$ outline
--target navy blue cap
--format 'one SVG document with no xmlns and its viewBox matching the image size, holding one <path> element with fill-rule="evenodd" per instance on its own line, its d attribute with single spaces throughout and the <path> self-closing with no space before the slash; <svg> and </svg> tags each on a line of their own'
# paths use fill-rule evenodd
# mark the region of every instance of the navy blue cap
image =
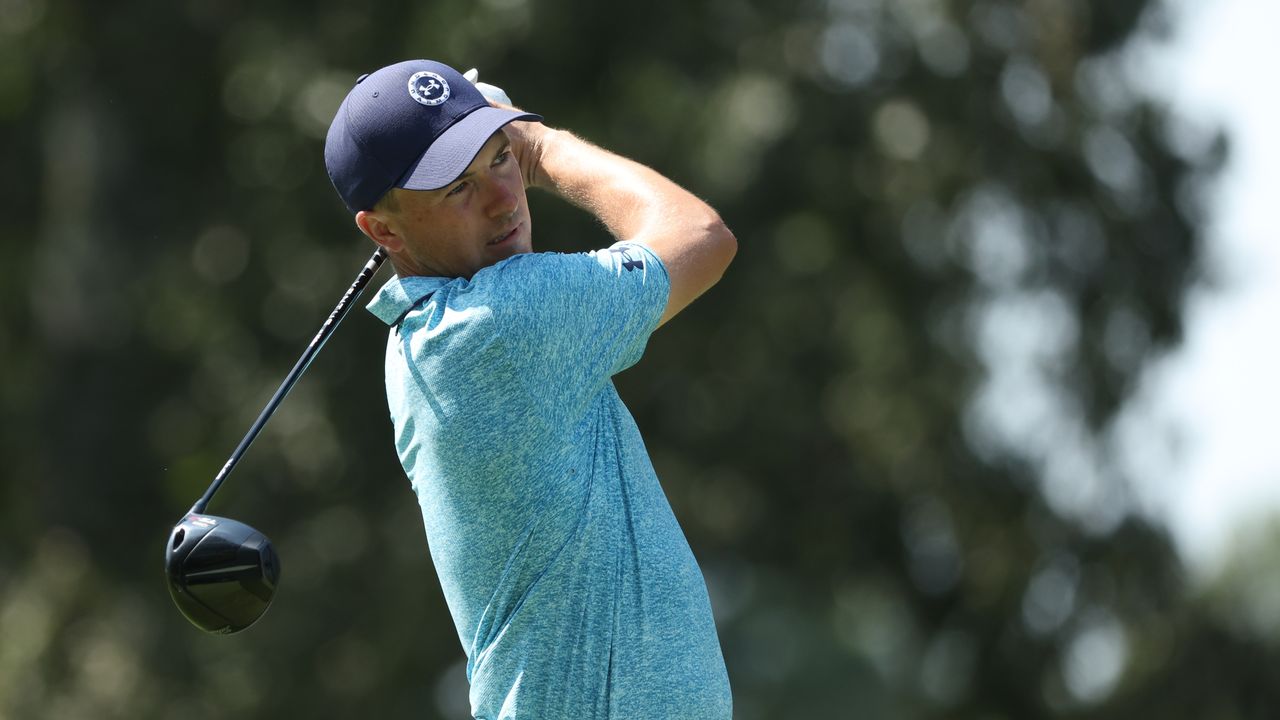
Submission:
<svg viewBox="0 0 1280 720">
<path fill-rule="evenodd" d="M 395 187 L 416 190 L 432 190 L 444 187 L 461 175 L 492 135 L 513 120 L 542 120 L 537 114 L 494 108 L 474 85 L 450 66 L 428 60 L 413 60 L 390 65 L 360 78 L 341 104 L 331 124 L 325 144 L 325 164 L 332 183 L 352 213 L 371 209 L 385 193 Z"/>
</svg>

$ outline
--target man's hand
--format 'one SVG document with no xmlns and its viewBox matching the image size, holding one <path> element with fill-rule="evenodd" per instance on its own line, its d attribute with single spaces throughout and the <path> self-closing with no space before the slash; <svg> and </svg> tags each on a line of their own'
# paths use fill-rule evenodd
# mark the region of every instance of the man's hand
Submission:
<svg viewBox="0 0 1280 720">
<path fill-rule="evenodd" d="M 541 123 L 535 122 L 516 121 L 506 125 L 505 131 L 512 144 L 512 151 L 518 162 L 526 187 L 547 187 L 545 176 L 541 168 L 543 155 L 548 138 L 554 131 Z M 475 86 L 493 106 L 510 110 L 518 110 L 502 88 L 478 81 L 479 70 L 473 67 L 462 75 Z"/>
<path fill-rule="evenodd" d="M 479 70 L 473 67 L 462 75 L 475 86 L 490 103 L 496 106 L 513 106 L 512 102 L 506 93 L 502 88 L 486 83 L 478 82 Z"/>
</svg>

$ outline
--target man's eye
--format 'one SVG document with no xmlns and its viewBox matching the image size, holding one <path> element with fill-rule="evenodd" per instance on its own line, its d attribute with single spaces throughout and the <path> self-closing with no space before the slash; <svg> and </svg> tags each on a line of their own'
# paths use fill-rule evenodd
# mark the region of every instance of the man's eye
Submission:
<svg viewBox="0 0 1280 720">
<path fill-rule="evenodd" d="M 508 149 L 499 153 L 492 164 L 495 166 L 503 164 L 512 157 L 512 152 Z"/>
<path fill-rule="evenodd" d="M 449 197 L 454 196 L 459 194 L 469 185 L 469 181 L 464 181 L 455 186 L 448 192 L 446 196 Z"/>
</svg>

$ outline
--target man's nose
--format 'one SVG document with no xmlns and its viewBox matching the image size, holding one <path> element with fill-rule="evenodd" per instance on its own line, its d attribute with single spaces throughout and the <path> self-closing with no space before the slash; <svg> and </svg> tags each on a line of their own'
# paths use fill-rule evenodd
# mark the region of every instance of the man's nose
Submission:
<svg viewBox="0 0 1280 720">
<path fill-rule="evenodd" d="M 488 195 L 486 203 L 486 209 L 489 216 L 496 218 L 503 218 L 514 213 L 518 207 L 519 200 L 514 190 L 501 180 L 493 179 L 488 184 Z"/>
</svg>

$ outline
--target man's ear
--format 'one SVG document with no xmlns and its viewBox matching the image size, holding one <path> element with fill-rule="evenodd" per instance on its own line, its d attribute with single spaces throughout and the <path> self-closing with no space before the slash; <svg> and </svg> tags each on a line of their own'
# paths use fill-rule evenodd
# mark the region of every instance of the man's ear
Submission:
<svg viewBox="0 0 1280 720">
<path fill-rule="evenodd" d="M 391 253 L 399 252 L 403 247 L 403 239 L 391 228 L 382 214 L 376 211 L 359 211 L 355 217 L 355 223 L 360 230 L 375 243 Z"/>
</svg>

